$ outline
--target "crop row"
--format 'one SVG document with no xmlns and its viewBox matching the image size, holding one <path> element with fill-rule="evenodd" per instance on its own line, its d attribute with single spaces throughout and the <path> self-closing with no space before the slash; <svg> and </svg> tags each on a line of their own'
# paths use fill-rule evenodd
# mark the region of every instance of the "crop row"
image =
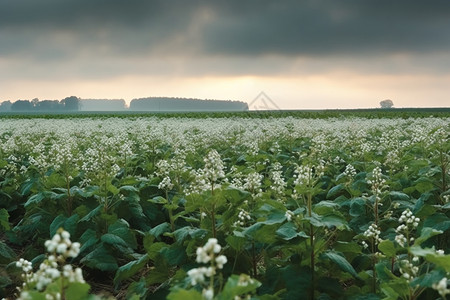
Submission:
<svg viewBox="0 0 450 300">
<path fill-rule="evenodd" d="M 246 299 L 432 299 L 449 294 L 448 283 L 450 268 L 450 118 L 396 119 L 365 119 L 361 118 L 313 119 L 280 118 L 274 119 L 217 118 L 213 119 L 131 117 L 127 118 L 3 119 L 0 123 L 0 296 L 13 298 L 21 292 L 35 300 L 41 297 L 83 297 L 90 293 L 105 297 L 140 299 Z"/>
</svg>

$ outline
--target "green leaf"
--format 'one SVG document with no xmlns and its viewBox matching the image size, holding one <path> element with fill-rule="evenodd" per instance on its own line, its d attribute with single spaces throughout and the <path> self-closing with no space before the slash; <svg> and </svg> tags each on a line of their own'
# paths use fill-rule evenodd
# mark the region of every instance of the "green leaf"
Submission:
<svg viewBox="0 0 450 300">
<path fill-rule="evenodd" d="M 169 202 L 164 198 L 160 196 L 158 196 L 151 199 L 148 199 L 148 201 L 156 204 L 165 204 Z"/>
<path fill-rule="evenodd" d="M 80 222 L 89 221 L 94 217 L 99 214 L 104 205 L 101 204 L 98 206 L 90 212 L 80 220 L 78 221 Z"/>
<path fill-rule="evenodd" d="M 171 266 L 180 265 L 184 262 L 186 261 L 187 257 L 186 253 L 185 248 L 183 245 L 177 244 L 173 244 L 173 245 L 160 249 L 160 253 Z"/>
<path fill-rule="evenodd" d="M 433 246 L 433 248 L 421 248 L 420 246 L 416 245 L 409 247 L 409 252 L 414 255 L 424 257 L 428 255 L 435 255 L 436 253 L 436 252 Z"/>
<path fill-rule="evenodd" d="M 128 244 L 120 237 L 116 235 L 108 233 L 105 234 L 101 236 L 101 241 L 107 244 L 114 245 L 112 246 L 119 245 L 124 247 L 128 247 Z"/>
<path fill-rule="evenodd" d="M 157 238 L 161 235 L 167 232 L 171 232 L 171 227 L 169 223 L 165 222 L 164 222 L 152 228 L 149 232 L 150 234 L 156 238 Z"/>
<path fill-rule="evenodd" d="M 99 244 L 99 246 L 91 252 L 87 254 L 84 258 L 81 259 L 81 263 L 83 263 L 91 268 L 96 269 L 103 271 L 116 271 L 118 267 L 116 260 L 108 251 L 103 244 Z"/>
<path fill-rule="evenodd" d="M 199 292 L 193 289 L 188 290 L 182 289 L 179 289 L 172 291 L 167 297 L 168 300 L 203 300 L 202 294 Z"/>
<path fill-rule="evenodd" d="M 161 250 L 170 246 L 165 243 L 161 242 L 157 242 L 150 245 L 147 245 L 146 248 L 147 253 L 152 260 L 156 260 L 160 254 Z"/>
<path fill-rule="evenodd" d="M 321 218 L 320 222 L 325 226 L 329 228 L 335 227 L 340 230 L 344 230 L 349 228 L 347 223 L 345 219 L 340 215 L 339 215 L 336 213 L 332 214 L 329 214 L 321 217 Z"/>
<path fill-rule="evenodd" d="M 392 273 L 386 266 L 384 263 L 377 263 L 375 267 L 376 268 L 377 276 L 382 282 L 388 282 L 394 279 L 396 279 L 398 278 L 394 275 Z"/>
<path fill-rule="evenodd" d="M 394 200 L 409 201 L 410 199 L 410 197 L 406 194 L 402 192 L 396 191 L 391 191 L 389 194 L 392 200 L 396 201 Z"/>
<path fill-rule="evenodd" d="M 326 196 L 327 199 L 333 199 L 337 197 L 339 195 L 345 192 L 346 189 L 344 184 L 337 184 L 339 185 L 335 186 L 329 190 Z"/>
<path fill-rule="evenodd" d="M 87 299 L 90 288 L 89 284 L 86 283 L 72 282 L 70 283 L 69 283 L 67 288 L 65 292 L 65 295 L 66 299 L 77 300 L 82 300 Z"/>
<path fill-rule="evenodd" d="M 15 252 L 2 241 L 0 241 L 0 264 L 6 264 L 16 259 L 16 255 Z"/>
<path fill-rule="evenodd" d="M 99 240 L 97 237 L 96 232 L 92 229 L 87 229 L 82 235 L 80 238 L 81 247 L 80 249 L 80 253 L 86 250 L 97 243 Z"/>
<path fill-rule="evenodd" d="M 345 242 L 337 241 L 334 245 L 334 250 L 339 252 L 348 253 L 361 253 L 361 247 L 358 243 L 354 242 Z"/>
<path fill-rule="evenodd" d="M 393 242 L 389 240 L 383 240 L 378 244 L 378 248 L 382 253 L 388 257 L 394 257 L 396 254 L 395 246 Z"/>
<path fill-rule="evenodd" d="M 423 225 L 425 227 L 430 227 L 434 229 L 439 230 L 444 232 L 450 228 L 450 218 L 448 217 L 444 214 L 440 213 L 437 213 L 433 215 L 426 218 Z"/>
<path fill-rule="evenodd" d="M 174 231 L 174 236 L 176 240 L 177 243 L 181 243 L 189 236 L 192 238 L 201 238 L 205 236 L 208 232 L 207 230 L 193 227 L 189 226 L 186 226 Z"/>
<path fill-rule="evenodd" d="M 431 191 L 434 187 L 433 182 L 432 180 L 426 177 L 420 177 L 415 183 L 415 187 L 418 192 L 423 194 L 424 193 Z"/>
<path fill-rule="evenodd" d="M 149 260 L 149 256 L 146 254 L 139 259 L 134 261 L 132 261 L 118 268 L 115 275 L 114 279 L 114 283 L 116 286 L 122 281 L 130 278 L 143 268 Z"/>
<path fill-rule="evenodd" d="M 446 272 L 450 272 L 450 255 L 440 255 L 434 254 L 436 255 L 426 255 L 425 258 L 428 261 L 435 264 L 437 266 L 443 268 Z"/>
<path fill-rule="evenodd" d="M 313 209 L 315 213 L 316 213 L 320 215 L 324 215 L 332 213 L 334 210 L 338 209 L 339 205 L 339 204 L 336 203 L 331 201 L 325 201 L 325 200 L 316 204 Z"/>
<path fill-rule="evenodd" d="M 327 251 L 322 254 L 322 256 L 329 259 L 335 263 L 340 267 L 342 271 L 349 273 L 356 278 L 358 278 L 358 275 L 353 267 L 346 259 L 346 258 L 337 253 L 333 251 Z"/>
<path fill-rule="evenodd" d="M 276 232 L 277 235 L 284 240 L 290 240 L 294 238 L 299 237 L 307 238 L 309 237 L 305 232 L 301 231 L 302 232 L 297 232 L 297 228 L 294 223 L 290 222 L 288 222 L 279 227 L 279 228 Z"/>
<path fill-rule="evenodd" d="M 277 229 L 277 224 L 271 225 L 267 225 L 263 223 L 259 222 L 258 222 L 245 229 L 242 233 L 246 236 L 250 237 L 256 241 L 257 241 L 269 244 L 274 243 L 276 240 L 276 235 L 275 233 Z"/>
<path fill-rule="evenodd" d="M 352 198 L 350 205 L 350 209 L 349 213 L 352 217 L 356 217 L 365 214 L 366 210 L 366 201 L 362 198 L 358 197 L 353 199 Z"/>
<path fill-rule="evenodd" d="M 134 249 L 138 248 L 137 247 L 137 243 L 136 238 L 134 234 L 134 231 L 129 228 L 129 224 L 124 220 L 123 219 L 119 219 L 108 227 L 108 232 L 117 236 L 124 240 L 129 248 Z"/>
<path fill-rule="evenodd" d="M 50 225 L 50 237 L 53 237 L 56 233 L 58 229 L 63 227 L 64 221 L 68 218 L 63 215 L 58 215 L 53 221 Z"/>
<path fill-rule="evenodd" d="M 3 208 L 1 209 L 0 210 L 0 228 L 3 228 L 4 230 L 8 230 L 10 229 L 9 220 L 9 215 L 7 210 Z"/>
<path fill-rule="evenodd" d="M 44 191 L 30 197 L 26 203 L 25 202 L 24 206 L 27 207 L 33 204 L 40 204 L 43 200 L 48 199 L 50 199 L 56 196 L 57 196 L 57 194 L 53 192 L 48 191 Z"/>
<path fill-rule="evenodd" d="M 243 237 L 238 236 L 234 235 L 229 235 L 225 240 L 229 246 L 235 250 L 235 251 L 239 252 L 244 248 L 246 241 L 247 240 Z"/>
<path fill-rule="evenodd" d="M 443 233 L 443 231 L 438 230 L 428 227 L 423 227 L 421 231 L 420 236 L 414 241 L 414 245 L 420 245 L 427 240 L 432 237 Z"/>
</svg>

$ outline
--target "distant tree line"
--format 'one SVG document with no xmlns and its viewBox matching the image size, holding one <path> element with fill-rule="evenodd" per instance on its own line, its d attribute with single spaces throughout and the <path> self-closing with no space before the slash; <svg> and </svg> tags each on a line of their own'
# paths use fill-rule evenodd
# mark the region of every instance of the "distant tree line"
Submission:
<svg viewBox="0 0 450 300">
<path fill-rule="evenodd" d="M 135 111 L 162 111 L 166 112 L 175 111 L 243 111 L 248 110 L 248 106 L 247 102 L 227 100 L 206 100 L 191 98 L 180 98 L 158 97 L 149 97 L 147 98 L 133 99 L 130 103 L 130 110 Z"/>
<path fill-rule="evenodd" d="M 6 101 L 0 103 L 0 112 L 42 112 L 75 111 L 122 111 L 128 109 L 125 100 L 121 99 L 81 99 L 75 96 L 71 96 L 60 100 L 40 100 L 36 98 L 32 100 L 18 100 L 14 102 Z M 167 112 L 180 111 L 191 111 L 195 112 L 208 111 L 245 111 L 249 109 L 247 102 L 226 100 L 206 100 L 191 98 L 151 97 L 147 98 L 133 99 L 130 104 L 129 110 L 134 111 L 162 111 Z"/>
<path fill-rule="evenodd" d="M 18 100 L 14 102 L 9 101 L 5 101 L 0 104 L 0 111 L 4 112 L 8 111 L 17 112 L 50 111 L 76 111 L 80 110 L 80 98 L 75 96 L 71 96 L 65 98 L 61 100 L 40 100 L 36 98 L 32 100 Z"/>
</svg>

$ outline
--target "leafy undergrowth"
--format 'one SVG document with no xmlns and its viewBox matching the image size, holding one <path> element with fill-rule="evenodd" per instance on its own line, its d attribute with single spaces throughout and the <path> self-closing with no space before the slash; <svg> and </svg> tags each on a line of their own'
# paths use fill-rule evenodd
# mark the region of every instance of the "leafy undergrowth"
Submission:
<svg viewBox="0 0 450 300">
<path fill-rule="evenodd" d="M 13 119 L 0 121 L 0 296 L 14 298 L 20 296 L 16 286 L 22 287 L 24 268 L 16 263 L 22 258 L 31 263 L 29 271 L 39 275 L 39 265 L 49 260 L 46 242 L 64 230 L 73 243 L 80 243 L 78 254 L 66 256 L 63 262 L 83 271 L 83 280 L 73 285 L 59 285 L 57 293 L 90 294 L 92 298 L 169 299 L 433 299 L 447 297 L 450 268 L 450 136 L 449 119 L 432 117 L 421 119 L 334 119 L 322 120 L 285 118 L 260 120 L 235 118 L 211 119 L 130 118 L 76 119 L 47 120 L 39 119 Z M 48 287 L 29 285 L 28 289 L 36 295 L 47 293 Z"/>
</svg>

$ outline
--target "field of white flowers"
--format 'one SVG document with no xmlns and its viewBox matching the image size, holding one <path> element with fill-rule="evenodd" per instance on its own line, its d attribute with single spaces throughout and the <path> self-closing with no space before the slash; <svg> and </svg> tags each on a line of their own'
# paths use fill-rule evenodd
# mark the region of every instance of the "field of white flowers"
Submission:
<svg viewBox="0 0 450 300">
<path fill-rule="evenodd" d="M 98 299 L 102 298 L 187 300 L 200 299 L 436 299 L 450 294 L 450 118 L 443 117 L 374 119 L 347 117 L 322 119 L 282 118 L 218 118 L 144 117 L 20 118 L 0 118 L 0 297 L 11 299 Z"/>
</svg>

